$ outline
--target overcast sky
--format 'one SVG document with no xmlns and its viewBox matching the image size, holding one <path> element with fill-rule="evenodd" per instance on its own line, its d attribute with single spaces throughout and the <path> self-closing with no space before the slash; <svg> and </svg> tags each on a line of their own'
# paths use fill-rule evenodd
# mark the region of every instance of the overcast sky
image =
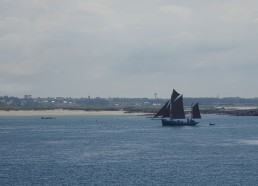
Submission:
<svg viewBox="0 0 258 186">
<path fill-rule="evenodd" d="M 26 93 L 36 97 L 85 97 L 89 96 L 94 97 L 154 97 L 154 91 L 161 98 L 169 98 L 173 88 L 187 97 L 216 97 L 219 93 L 219 97 L 258 97 L 258 0 L 219 0 L 213 1 L 199 0 L 61 0 L 0 0 L 0 96 L 6 95 L 23 97 Z"/>
</svg>

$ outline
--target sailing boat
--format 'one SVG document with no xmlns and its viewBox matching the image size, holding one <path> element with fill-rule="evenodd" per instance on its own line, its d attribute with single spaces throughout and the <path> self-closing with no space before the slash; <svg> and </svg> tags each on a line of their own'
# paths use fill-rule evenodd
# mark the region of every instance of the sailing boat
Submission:
<svg viewBox="0 0 258 186">
<path fill-rule="evenodd" d="M 154 118 L 158 117 L 162 117 L 162 125 L 165 126 L 184 126 L 186 125 L 193 126 L 199 123 L 199 122 L 194 121 L 193 119 L 200 119 L 201 117 L 198 103 L 197 103 L 191 107 L 191 117 L 190 119 L 185 117 L 183 102 L 183 95 L 178 93 L 178 92 L 173 89 L 173 91 L 170 100 L 168 100 L 165 104 L 154 116 Z M 169 118 L 170 119 L 165 119 L 165 118 Z M 186 121 L 182 120 L 185 119 L 186 119 Z"/>
</svg>

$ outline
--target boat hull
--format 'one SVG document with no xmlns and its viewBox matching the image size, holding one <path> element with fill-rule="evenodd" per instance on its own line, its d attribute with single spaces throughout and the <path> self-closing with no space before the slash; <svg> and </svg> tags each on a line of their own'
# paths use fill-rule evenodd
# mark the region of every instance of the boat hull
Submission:
<svg viewBox="0 0 258 186">
<path fill-rule="evenodd" d="M 193 120 L 184 121 L 178 120 L 172 120 L 162 119 L 162 125 L 165 126 L 194 126 L 200 122 L 197 122 Z"/>
</svg>

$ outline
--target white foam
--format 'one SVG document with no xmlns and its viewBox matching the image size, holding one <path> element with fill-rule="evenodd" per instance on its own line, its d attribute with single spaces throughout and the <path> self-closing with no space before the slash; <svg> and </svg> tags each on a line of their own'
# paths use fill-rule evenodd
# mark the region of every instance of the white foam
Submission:
<svg viewBox="0 0 258 186">
<path fill-rule="evenodd" d="M 240 140 L 239 143 L 243 144 L 252 145 L 258 145 L 258 140 Z"/>
</svg>

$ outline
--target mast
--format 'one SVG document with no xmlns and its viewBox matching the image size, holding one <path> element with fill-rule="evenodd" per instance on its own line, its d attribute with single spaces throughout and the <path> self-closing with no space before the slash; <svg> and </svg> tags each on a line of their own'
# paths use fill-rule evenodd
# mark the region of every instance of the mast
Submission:
<svg viewBox="0 0 258 186">
<path fill-rule="evenodd" d="M 191 108 L 191 119 L 193 119 L 193 103 L 192 101 Z"/>
</svg>

